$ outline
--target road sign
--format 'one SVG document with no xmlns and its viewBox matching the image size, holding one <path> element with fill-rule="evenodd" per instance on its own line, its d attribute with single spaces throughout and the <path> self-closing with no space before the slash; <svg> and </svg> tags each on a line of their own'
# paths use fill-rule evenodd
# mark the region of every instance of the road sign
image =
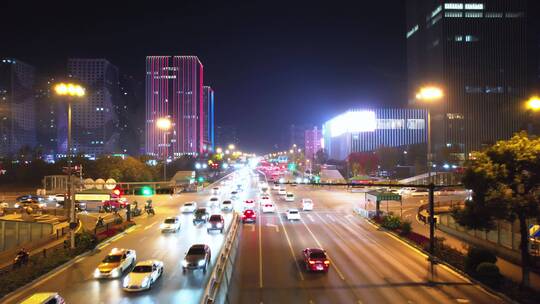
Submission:
<svg viewBox="0 0 540 304">
<path fill-rule="evenodd" d="M 111 178 L 110 178 L 105 181 L 105 188 L 109 190 L 113 190 L 116 186 L 116 184 L 117 184 L 115 180 Z"/>
<path fill-rule="evenodd" d="M 95 185 L 96 189 L 103 189 L 103 188 L 105 184 L 105 180 L 104 180 L 100 178 L 95 181 Z"/>
<path fill-rule="evenodd" d="M 83 183 L 85 189 L 92 189 L 96 186 L 94 185 L 95 181 L 93 179 L 89 178 L 88 178 L 84 180 Z"/>
</svg>

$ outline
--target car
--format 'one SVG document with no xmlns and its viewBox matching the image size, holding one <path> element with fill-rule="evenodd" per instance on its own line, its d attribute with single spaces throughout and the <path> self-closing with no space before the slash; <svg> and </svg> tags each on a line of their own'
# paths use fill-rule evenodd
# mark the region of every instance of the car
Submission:
<svg viewBox="0 0 540 304">
<path fill-rule="evenodd" d="M 219 195 L 220 191 L 219 187 L 213 187 L 211 192 L 213 196 L 214 195 Z"/>
<path fill-rule="evenodd" d="M 313 210 L 313 201 L 311 199 L 307 198 L 303 198 L 302 201 L 302 210 L 305 211 L 309 211 Z"/>
<path fill-rule="evenodd" d="M 139 291 L 151 289 L 152 285 L 160 278 L 163 272 L 164 266 L 163 268 L 164 262 L 157 260 L 145 260 L 137 263 L 131 272 L 124 278 L 122 286 L 123 290 L 131 292 L 135 291 Z"/>
<path fill-rule="evenodd" d="M 288 202 L 294 202 L 295 198 L 293 193 L 289 192 L 288 192 L 285 197 L 285 201 Z"/>
<path fill-rule="evenodd" d="M 265 203 L 265 202 L 269 202 L 270 201 L 270 197 L 266 195 L 264 195 L 260 197 L 259 200 L 259 204 L 261 204 L 261 205 Z"/>
<path fill-rule="evenodd" d="M 428 196 L 429 193 L 428 189 L 416 189 L 415 191 L 410 193 L 409 195 L 413 197 L 417 197 Z"/>
<path fill-rule="evenodd" d="M 256 213 L 255 211 L 251 209 L 248 209 L 243 212 L 242 217 L 241 219 L 242 223 L 251 222 L 255 223 L 256 221 Z"/>
<path fill-rule="evenodd" d="M 204 244 L 193 244 L 190 248 L 186 254 L 182 263 L 182 270 L 184 274 L 188 270 L 202 269 L 205 274 L 210 263 L 211 259 L 211 251 L 209 246 Z"/>
<path fill-rule="evenodd" d="M 220 233 L 223 233 L 224 225 L 224 219 L 222 215 L 220 214 L 215 214 L 211 215 L 208 222 L 207 223 L 207 232 L 209 232 L 213 230 L 220 230 Z"/>
<path fill-rule="evenodd" d="M 232 201 L 228 200 L 224 200 L 221 204 L 221 210 L 226 211 L 232 211 L 234 209 L 233 206 Z"/>
<path fill-rule="evenodd" d="M 14 204 L 14 208 L 27 208 L 29 207 L 35 210 L 46 208 L 46 203 L 33 200 L 28 200 L 26 201 L 21 201 L 17 202 Z"/>
<path fill-rule="evenodd" d="M 330 262 L 328 258 L 325 250 L 318 248 L 307 248 L 302 250 L 302 254 L 305 265 L 307 271 L 317 271 L 328 272 L 329 266 L 330 266 Z"/>
<path fill-rule="evenodd" d="M 22 304 L 64 304 L 66 303 L 64 299 L 56 292 L 39 292 L 41 293 L 36 293 L 27 298 L 21 302 L 19 303 Z"/>
<path fill-rule="evenodd" d="M 263 203 L 262 206 L 262 212 L 265 213 L 271 213 L 275 212 L 275 207 L 274 203 L 270 202 Z"/>
<path fill-rule="evenodd" d="M 208 205 L 210 208 L 214 208 L 219 206 L 219 198 L 217 196 L 213 196 L 209 198 Z"/>
<path fill-rule="evenodd" d="M 274 183 L 272 187 L 272 190 L 280 190 L 280 185 L 278 183 Z"/>
<path fill-rule="evenodd" d="M 183 204 L 183 205 L 180 209 L 181 212 L 184 213 L 193 213 L 197 208 L 197 203 L 195 202 L 187 202 Z"/>
<path fill-rule="evenodd" d="M 250 209 L 254 210 L 255 208 L 255 201 L 251 199 L 247 200 L 245 200 L 244 205 L 244 210 L 249 209 Z"/>
<path fill-rule="evenodd" d="M 298 210 L 299 209 L 293 208 L 292 209 L 288 209 L 286 213 L 287 220 L 291 221 L 292 220 L 300 220 L 300 214 Z"/>
<path fill-rule="evenodd" d="M 121 276 L 123 272 L 131 266 L 135 264 L 136 260 L 136 254 L 135 250 L 129 249 L 123 249 L 113 248 L 110 253 L 106 256 L 95 270 L 94 273 L 94 278 L 116 278 Z"/>
<path fill-rule="evenodd" d="M 403 196 L 404 195 L 409 195 L 413 192 L 416 191 L 416 188 L 410 187 L 404 187 L 398 190 L 398 194 Z"/>
<path fill-rule="evenodd" d="M 169 217 L 165 218 L 164 222 L 160 225 L 160 228 L 162 232 L 169 232 L 167 231 L 178 232 L 180 229 L 180 221 L 179 217 L 175 216 L 173 217 Z"/>
<path fill-rule="evenodd" d="M 230 194 L 230 198 L 233 200 L 237 199 L 238 197 L 238 192 L 236 191 L 232 191 Z"/>
<path fill-rule="evenodd" d="M 203 223 L 205 223 L 208 221 L 208 217 L 209 215 L 206 209 L 207 208 L 204 208 L 200 207 L 196 209 L 194 213 L 193 224 L 195 225 Z"/>
<path fill-rule="evenodd" d="M 285 189 L 284 188 L 280 188 L 278 191 L 278 195 L 283 196 L 285 196 L 287 193 Z"/>
<path fill-rule="evenodd" d="M 266 185 L 265 187 L 261 187 L 260 191 L 261 195 L 269 194 L 268 193 L 269 189 Z"/>
</svg>

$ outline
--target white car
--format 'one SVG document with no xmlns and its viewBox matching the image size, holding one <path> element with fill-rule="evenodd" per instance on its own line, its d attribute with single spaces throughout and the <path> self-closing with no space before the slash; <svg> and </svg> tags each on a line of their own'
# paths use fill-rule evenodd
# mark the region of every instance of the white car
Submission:
<svg viewBox="0 0 540 304">
<path fill-rule="evenodd" d="M 280 188 L 278 191 L 278 195 L 283 196 L 285 196 L 287 193 L 285 189 L 284 188 Z"/>
<path fill-rule="evenodd" d="M 232 211 L 233 209 L 233 205 L 231 201 L 229 200 L 224 200 L 221 204 L 221 210 L 226 211 Z"/>
<path fill-rule="evenodd" d="M 208 206 L 211 208 L 218 207 L 219 205 L 219 198 L 217 196 L 213 196 L 209 199 L 208 204 Z"/>
<path fill-rule="evenodd" d="M 249 200 L 245 200 L 244 205 L 244 210 L 249 210 L 247 209 L 255 210 L 255 201 L 251 199 L 247 199 Z"/>
<path fill-rule="evenodd" d="M 312 200 L 308 198 L 304 198 L 303 200 L 302 198 L 302 210 L 305 211 L 312 211 L 313 209 L 313 202 Z"/>
<path fill-rule="evenodd" d="M 176 216 L 174 217 L 169 217 L 165 218 L 164 222 L 160 225 L 160 228 L 162 232 L 170 232 L 168 231 L 174 232 L 178 232 L 180 229 L 180 219 Z"/>
<path fill-rule="evenodd" d="M 131 272 L 124 278 L 122 286 L 124 291 L 138 291 L 147 290 L 151 288 L 152 284 L 156 282 L 158 278 L 160 278 L 163 272 L 163 262 L 158 260 L 148 260 L 137 263 Z"/>
<path fill-rule="evenodd" d="M 270 201 L 270 197 L 266 195 L 262 195 L 264 196 L 261 196 L 259 200 L 259 204 L 265 204 L 263 203 L 268 202 Z"/>
<path fill-rule="evenodd" d="M 267 202 L 262 204 L 262 212 L 265 213 L 271 213 L 275 212 L 275 208 L 276 210 L 274 203 L 270 202 Z"/>
<path fill-rule="evenodd" d="M 272 187 L 272 190 L 280 190 L 280 185 L 276 183 L 274 183 Z"/>
<path fill-rule="evenodd" d="M 300 220 L 300 214 L 298 210 L 299 209 L 288 209 L 286 213 L 287 220 L 291 221 L 292 220 Z"/>
<path fill-rule="evenodd" d="M 237 191 L 232 191 L 230 194 L 230 199 L 234 200 L 238 198 L 239 196 Z"/>
<path fill-rule="evenodd" d="M 193 213 L 197 208 L 197 203 L 195 202 L 186 202 L 180 209 L 182 213 Z"/>
<path fill-rule="evenodd" d="M 288 202 L 294 202 L 295 198 L 294 194 L 290 192 L 288 192 L 287 194 L 286 192 L 285 201 Z"/>
<path fill-rule="evenodd" d="M 398 194 L 403 196 L 404 195 L 409 195 L 413 192 L 416 191 L 416 188 L 409 187 L 405 187 L 403 188 L 402 188 L 398 190 Z"/>
<path fill-rule="evenodd" d="M 219 195 L 220 191 L 219 187 L 216 187 L 212 188 L 212 192 L 211 190 L 212 195 Z"/>
</svg>

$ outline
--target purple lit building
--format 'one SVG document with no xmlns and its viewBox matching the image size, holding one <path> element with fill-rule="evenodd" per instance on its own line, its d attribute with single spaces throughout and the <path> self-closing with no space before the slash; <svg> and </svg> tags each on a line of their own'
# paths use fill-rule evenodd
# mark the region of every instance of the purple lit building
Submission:
<svg viewBox="0 0 540 304">
<path fill-rule="evenodd" d="M 305 143 L 304 145 L 305 149 L 305 153 L 304 154 L 306 159 L 308 159 L 313 160 L 315 155 L 317 151 L 321 149 L 322 130 L 316 126 L 311 129 L 306 130 L 304 138 L 305 138 Z"/>
<path fill-rule="evenodd" d="M 204 137 L 203 139 L 205 147 L 205 150 L 213 150 L 215 146 L 214 137 L 214 90 L 209 86 L 203 86 L 203 103 L 204 113 L 203 117 L 204 133 Z"/>
<path fill-rule="evenodd" d="M 146 61 L 146 129 L 145 148 L 147 154 L 154 156 L 173 158 L 186 154 L 196 155 L 204 152 L 204 139 L 205 129 L 204 120 L 205 110 L 203 106 L 203 66 L 197 56 L 147 56 Z M 170 130 L 164 131 L 157 128 L 156 120 L 163 117 L 167 117 L 173 122 Z"/>
</svg>

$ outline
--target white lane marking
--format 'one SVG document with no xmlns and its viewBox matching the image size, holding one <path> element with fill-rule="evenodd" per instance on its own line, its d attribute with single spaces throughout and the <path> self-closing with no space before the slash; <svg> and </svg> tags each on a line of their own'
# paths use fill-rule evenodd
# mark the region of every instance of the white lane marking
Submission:
<svg viewBox="0 0 540 304">
<path fill-rule="evenodd" d="M 278 217 L 283 230 L 290 249 L 290 252 L 299 274 L 302 281 L 304 280 L 304 277 L 302 271 L 301 271 L 295 256 L 291 241 L 288 234 L 284 224 L 283 222 L 282 215 L 281 217 L 278 213 Z"/>
<path fill-rule="evenodd" d="M 455 300 L 458 302 L 456 303 L 469 303 L 470 301 L 466 299 L 463 299 L 459 298 Z"/>
<path fill-rule="evenodd" d="M 335 220 L 333 216 L 329 214 L 327 214 L 327 217 L 333 222 L 335 222 Z"/>
<path fill-rule="evenodd" d="M 320 248 L 324 248 L 311 230 L 307 225 L 301 218 L 300 220 L 305 227 L 313 238 L 319 247 Z M 333 266 L 333 267 L 336 271 L 341 279 L 344 281 L 345 281 L 344 275 L 342 273 L 334 262 L 328 254 L 328 259 Z"/>
<path fill-rule="evenodd" d="M 278 232 L 279 232 L 279 226 L 274 224 L 267 223 L 266 225 L 267 227 L 271 227 L 275 228 L 275 231 Z"/>
<path fill-rule="evenodd" d="M 311 220 L 309 221 L 314 222 L 314 220 L 311 214 L 306 214 L 306 216 Z"/>
<path fill-rule="evenodd" d="M 259 254 L 259 288 L 263 288 L 263 269 L 262 265 L 263 261 L 262 256 L 262 228 L 261 226 L 262 222 L 262 218 L 260 218 L 258 222 L 259 234 L 258 232 Z M 260 205 L 259 207 L 259 212 L 260 210 Z"/>
<path fill-rule="evenodd" d="M 156 224 L 158 223 L 156 222 L 155 222 L 151 224 L 146 226 L 144 229 L 145 230 L 149 229 Z"/>
</svg>

